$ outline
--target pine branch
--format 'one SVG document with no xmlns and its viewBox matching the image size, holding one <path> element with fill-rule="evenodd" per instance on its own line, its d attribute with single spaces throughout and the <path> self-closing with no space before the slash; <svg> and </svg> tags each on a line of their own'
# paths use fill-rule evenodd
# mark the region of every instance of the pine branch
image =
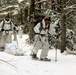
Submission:
<svg viewBox="0 0 76 75">
<path fill-rule="evenodd" d="M 68 5 L 70 2 L 71 1 L 73 0 L 69 0 L 65 3 L 67 4 L 64 4 L 64 6 Z"/>
</svg>

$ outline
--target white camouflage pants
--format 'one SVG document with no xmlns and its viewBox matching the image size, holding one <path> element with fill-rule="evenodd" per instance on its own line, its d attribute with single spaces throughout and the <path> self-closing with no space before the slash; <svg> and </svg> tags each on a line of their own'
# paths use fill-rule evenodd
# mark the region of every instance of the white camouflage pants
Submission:
<svg viewBox="0 0 76 75">
<path fill-rule="evenodd" d="M 39 49 L 42 49 L 41 53 L 40 58 L 47 58 L 48 53 L 49 49 L 48 37 L 47 39 L 46 37 L 46 39 L 43 44 L 42 41 L 40 39 L 40 35 L 37 36 L 36 34 L 35 38 L 35 42 L 34 45 L 35 43 L 35 48 L 34 53 L 37 54 Z M 42 38 L 43 40 L 43 37 Z"/>
<path fill-rule="evenodd" d="M 2 35 L 1 39 L 0 44 L 1 47 L 5 47 L 6 45 L 6 43 L 12 43 L 12 33 L 11 33 L 7 35 Z"/>
</svg>

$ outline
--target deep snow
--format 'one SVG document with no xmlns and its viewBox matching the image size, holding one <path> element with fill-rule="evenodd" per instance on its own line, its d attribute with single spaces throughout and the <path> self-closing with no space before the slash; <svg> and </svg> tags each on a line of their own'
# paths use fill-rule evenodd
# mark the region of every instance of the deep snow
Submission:
<svg viewBox="0 0 76 75">
<path fill-rule="evenodd" d="M 16 56 L 9 54 L 6 52 L 0 52 L 0 75 L 75 75 L 76 73 L 76 56 L 74 55 L 65 54 L 64 52 L 62 55 L 58 49 L 57 52 L 58 50 L 57 55 L 57 60 L 59 61 L 55 62 L 55 50 L 57 49 L 52 49 L 49 51 L 48 58 L 51 58 L 51 61 L 50 62 L 40 61 L 33 60 L 30 55 L 30 53 L 33 47 L 33 45 L 29 45 L 27 44 L 25 39 L 29 38 L 28 37 L 28 35 L 23 35 L 23 38 L 19 38 L 17 35 L 18 39 L 18 44 L 19 48 L 25 51 L 26 51 L 24 55 L 25 56 Z M 38 53 L 38 58 L 40 54 L 40 50 Z M 3 60 L 5 61 L 2 61 Z"/>
</svg>

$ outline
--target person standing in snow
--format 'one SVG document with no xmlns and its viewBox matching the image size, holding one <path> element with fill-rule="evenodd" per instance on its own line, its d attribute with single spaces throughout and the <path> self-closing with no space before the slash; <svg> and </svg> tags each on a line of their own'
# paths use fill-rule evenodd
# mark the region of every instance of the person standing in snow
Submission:
<svg viewBox="0 0 76 75">
<path fill-rule="evenodd" d="M 2 33 L 0 45 L 1 45 L 1 49 L 0 50 L 4 51 L 5 49 L 6 43 L 12 43 L 12 36 L 13 30 L 17 29 L 15 27 L 15 26 L 11 20 L 10 16 L 8 15 L 10 14 L 7 14 L 4 19 L 0 24 L 0 30 Z"/>
<path fill-rule="evenodd" d="M 51 17 L 47 17 L 40 22 L 34 27 L 35 37 L 35 48 L 34 49 L 36 50 L 33 50 L 32 58 L 37 59 L 38 59 L 37 54 L 39 49 L 42 49 L 40 57 L 40 60 L 44 61 L 48 61 L 52 60 L 47 58 L 49 50 L 49 46 L 48 37 L 49 30 L 51 21 Z"/>
</svg>

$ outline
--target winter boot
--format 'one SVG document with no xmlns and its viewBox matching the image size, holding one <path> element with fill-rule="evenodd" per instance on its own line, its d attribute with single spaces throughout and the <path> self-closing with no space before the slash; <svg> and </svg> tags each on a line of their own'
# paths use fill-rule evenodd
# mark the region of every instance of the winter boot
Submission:
<svg viewBox="0 0 76 75">
<path fill-rule="evenodd" d="M 32 56 L 33 59 L 38 59 L 37 55 L 33 53 Z"/>
<path fill-rule="evenodd" d="M 5 49 L 5 47 L 1 47 L 0 50 L 0 51 L 4 51 Z"/>
</svg>

